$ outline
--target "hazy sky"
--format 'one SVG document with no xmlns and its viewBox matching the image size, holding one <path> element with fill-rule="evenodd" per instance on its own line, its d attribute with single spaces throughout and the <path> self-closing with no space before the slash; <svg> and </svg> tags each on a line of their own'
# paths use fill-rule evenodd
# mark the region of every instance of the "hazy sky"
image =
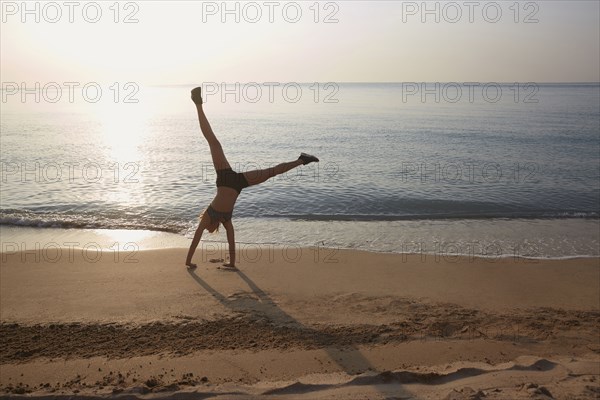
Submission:
<svg viewBox="0 0 600 400">
<path fill-rule="evenodd" d="M 112 7 L 113 2 L 77 2 L 71 9 L 60 0 L 50 5 L 43 2 L 28 2 L 29 13 L 24 12 L 21 1 L 2 1 L 1 54 L 1 82 L 86 82 L 133 81 L 143 84 L 174 84 L 207 82 L 289 82 L 334 81 L 338 82 L 409 81 L 492 81 L 547 82 L 600 81 L 600 1 L 520 1 L 478 2 L 428 2 L 427 7 L 435 13 L 425 14 L 420 2 L 389 1 L 385 2 L 347 1 L 323 2 L 228 2 L 226 7 L 234 12 L 226 15 L 221 2 L 188 1 L 184 2 L 139 1 L 119 3 L 119 7 Z M 326 23 L 322 21 L 328 16 L 338 22 Z M 139 22 L 124 23 L 126 16 Z"/>
</svg>

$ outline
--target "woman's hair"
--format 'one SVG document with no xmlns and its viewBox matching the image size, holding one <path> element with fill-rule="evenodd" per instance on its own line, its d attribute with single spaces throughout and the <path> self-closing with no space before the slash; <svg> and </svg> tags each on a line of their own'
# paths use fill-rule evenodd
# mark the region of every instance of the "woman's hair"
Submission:
<svg viewBox="0 0 600 400">
<path fill-rule="evenodd" d="M 212 232 L 208 232 L 212 234 L 220 232 L 219 231 L 219 227 L 220 223 L 217 223 L 217 225 L 214 231 Z M 199 220 L 201 221 L 205 214 L 207 210 L 206 208 L 199 216 Z M 211 215 L 207 215 L 207 217 L 209 220 L 212 225 L 212 220 L 210 216 Z"/>
</svg>

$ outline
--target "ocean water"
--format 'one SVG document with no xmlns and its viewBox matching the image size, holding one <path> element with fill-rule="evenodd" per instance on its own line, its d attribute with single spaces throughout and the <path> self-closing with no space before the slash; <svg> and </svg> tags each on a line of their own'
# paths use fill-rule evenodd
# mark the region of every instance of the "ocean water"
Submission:
<svg viewBox="0 0 600 400">
<path fill-rule="evenodd" d="M 298 168 L 241 193 L 234 214 L 237 240 L 245 244 L 314 245 L 394 252 L 445 252 L 488 256 L 516 254 L 531 257 L 600 256 L 600 86 L 596 84 L 510 84 L 469 87 L 431 83 L 424 87 L 401 83 L 309 84 L 263 87 L 252 85 L 207 85 L 205 111 L 233 168 L 242 172 L 296 159 L 301 151 L 317 155 L 322 162 Z M 65 89 L 57 102 L 56 88 L 39 94 L 3 95 L 0 130 L 2 185 L 0 196 L 0 226 L 147 230 L 169 232 L 189 237 L 197 225 L 198 215 L 215 196 L 215 175 L 208 148 L 200 133 L 189 91 L 193 86 L 133 87 L 120 84 L 119 99 L 107 83 L 98 102 L 90 102 L 77 90 L 71 102 Z M 203 237 L 204 241 L 226 242 L 223 232 Z M 137 103 L 125 102 L 126 93 Z"/>
</svg>

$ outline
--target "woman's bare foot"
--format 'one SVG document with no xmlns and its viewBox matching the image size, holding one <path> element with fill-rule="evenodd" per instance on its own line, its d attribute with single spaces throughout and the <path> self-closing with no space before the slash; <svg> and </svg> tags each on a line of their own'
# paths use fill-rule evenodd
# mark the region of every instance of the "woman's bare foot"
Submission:
<svg viewBox="0 0 600 400">
<path fill-rule="evenodd" d="M 203 103 L 201 95 L 201 87 L 195 87 L 191 92 L 191 98 L 194 103 L 198 105 L 200 105 Z"/>
<path fill-rule="evenodd" d="M 186 265 L 188 269 L 192 270 L 197 268 L 197 265 L 193 263 L 189 262 L 186 262 Z"/>
<path fill-rule="evenodd" d="M 301 153 L 300 157 L 298 158 L 304 163 L 302 164 L 306 165 L 313 162 L 319 162 L 319 159 L 316 157 L 315 156 L 304 153 Z"/>
<path fill-rule="evenodd" d="M 226 269 L 237 269 L 236 266 L 229 263 L 228 263 L 221 265 Z"/>
</svg>

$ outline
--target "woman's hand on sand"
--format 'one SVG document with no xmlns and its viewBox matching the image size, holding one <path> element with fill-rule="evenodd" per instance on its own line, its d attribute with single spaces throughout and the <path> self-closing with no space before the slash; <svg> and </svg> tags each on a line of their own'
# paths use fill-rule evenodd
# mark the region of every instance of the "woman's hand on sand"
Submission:
<svg viewBox="0 0 600 400">
<path fill-rule="evenodd" d="M 197 265 L 193 263 L 189 262 L 186 262 L 186 265 L 188 269 L 192 270 L 197 268 Z"/>
</svg>

